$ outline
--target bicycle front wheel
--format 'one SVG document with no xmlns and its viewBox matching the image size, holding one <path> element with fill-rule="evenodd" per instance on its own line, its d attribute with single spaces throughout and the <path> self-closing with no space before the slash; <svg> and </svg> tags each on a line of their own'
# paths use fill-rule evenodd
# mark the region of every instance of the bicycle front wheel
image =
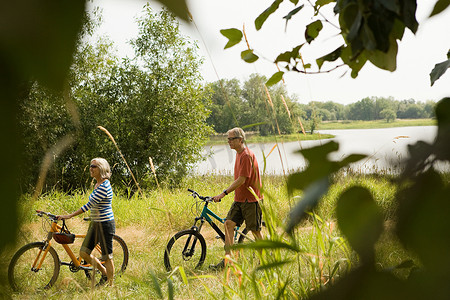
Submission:
<svg viewBox="0 0 450 300">
<path fill-rule="evenodd" d="M 199 269 L 204 263 L 206 256 L 206 243 L 202 235 L 198 231 L 192 230 L 185 230 L 177 233 L 170 239 L 165 250 L 164 257 L 164 264 L 167 271 L 171 271 L 174 267 L 183 267 L 187 271 L 191 271 L 195 269 Z"/>
<path fill-rule="evenodd" d="M 60 269 L 60 263 L 59 258 L 54 248 L 47 245 L 49 248 L 47 253 L 45 253 L 44 248 L 45 244 L 42 242 L 36 242 L 25 245 L 15 253 L 9 265 L 8 272 L 8 276 L 9 282 L 13 290 L 17 292 L 24 292 L 31 293 L 42 290 L 49 289 L 56 281 L 58 277 Z"/>
<path fill-rule="evenodd" d="M 113 254 L 114 272 L 114 276 L 120 276 L 125 270 L 128 264 L 129 256 L 129 251 L 125 241 L 120 237 L 114 234 L 113 239 Z M 103 263 L 100 244 L 98 244 L 94 249 L 91 254 L 98 258 L 97 259 Z M 91 270 L 85 270 L 86 277 L 89 279 L 91 278 L 90 273 L 91 275 Z"/>
</svg>

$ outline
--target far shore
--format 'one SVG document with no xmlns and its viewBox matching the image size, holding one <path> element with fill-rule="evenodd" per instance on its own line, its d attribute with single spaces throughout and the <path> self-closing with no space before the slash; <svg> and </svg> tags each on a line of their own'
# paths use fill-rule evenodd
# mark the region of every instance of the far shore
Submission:
<svg viewBox="0 0 450 300">
<path fill-rule="evenodd" d="M 292 134 L 265 136 L 261 136 L 256 132 L 247 132 L 247 143 L 266 143 L 280 141 L 286 142 L 293 141 L 316 140 L 332 138 L 335 136 L 328 134 L 320 134 L 320 130 L 357 129 L 365 129 L 388 128 L 398 127 L 421 126 L 436 126 L 436 119 L 398 119 L 389 123 L 384 120 L 366 121 L 351 121 L 347 120 L 341 121 L 324 121 L 319 124 L 313 134 L 308 131 L 304 133 L 303 132 Z M 221 133 L 211 136 L 207 144 L 208 145 L 213 145 L 226 144 L 226 140 L 227 136 L 226 133 Z"/>
</svg>

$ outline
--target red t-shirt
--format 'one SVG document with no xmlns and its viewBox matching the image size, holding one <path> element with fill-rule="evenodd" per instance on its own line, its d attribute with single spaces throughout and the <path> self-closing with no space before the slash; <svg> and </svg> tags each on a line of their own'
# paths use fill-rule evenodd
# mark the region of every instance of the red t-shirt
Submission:
<svg viewBox="0 0 450 300">
<path fill-rule="evenodd" d="M 234 172 L 234 177 L 235 181 L 238 177 L 242 176 L 246 177 L 245 183 L 238 187 L 235 191 L 234 201 L 239 202 L 256 202 L 260 199 L 262 199 L 260 191 L 261 181 L 258 164 L 256 158 L 254 154 L 249 148 L 245 148 L 242 152 L 236 154 L 236 158 Z M 258 199 L 256 199 L 252 192 L 248 189 L 251 187 L 254 192 L 258 197 Z"/>
</svg>

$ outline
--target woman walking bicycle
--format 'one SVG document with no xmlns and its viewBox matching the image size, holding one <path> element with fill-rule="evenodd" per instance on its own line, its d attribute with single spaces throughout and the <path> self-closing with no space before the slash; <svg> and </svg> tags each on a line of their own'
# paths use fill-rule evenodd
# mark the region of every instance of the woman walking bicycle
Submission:
<svg viewBox="0 0 450 300">
<path fill-rule="evenodd" d="M 115 223 L 113 211 L 111 206 L 113 197 L 113 193 L 109 179 L 111 175 L 110 165 L 104 158 L 93 158 L 90 163 L 90 176 L 95 179 L 96 183 L 87 203 L 76 211 L 68 215 L 61 215 L 57 216 L 59 220 L 66 220 L 85 212 L 91 209 L 91 222 L 87 233 L 80 250 L 80 257 L 90 264 L 102 273 L 102 278 L 97 285 L 103 285 L 107 283 L 112 286 L 114 275 L 114 264 L 112 259 L 113 255 L 112 243 L 115 232 Z M 94 256 L 90 253 L 99 242 L 102 250 L 102 258 L 105 262 L 104 265 Z"/>
</svg>

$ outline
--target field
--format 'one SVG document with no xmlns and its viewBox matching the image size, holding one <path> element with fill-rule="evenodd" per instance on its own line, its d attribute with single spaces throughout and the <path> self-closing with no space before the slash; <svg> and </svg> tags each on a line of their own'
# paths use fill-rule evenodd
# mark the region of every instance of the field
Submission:
<svg viewBox="0 0 450 300">
<path fill-rule="evenodd" d="M 123 276 L 116 278 L 114 287 L 91 289 L 87 280 L 82 272 L 72 273 L 64 265 L 54 287 L 47 291 L 34 294 L 12 294 L 13 299 L 40 299 L 44 297 L 50 299 L 143 299 L 164 298 L 185 299 L 239 299 L 276 298 L 282 290 L 284 297 L 302 299 L 338 279 L 351 268 L 358 265 L 358 258 L 342 237 L 335 223 L 334 203 L 345 188 L 359 184 L 369 189 L 384 213 L 387 230 L 377 244 L 377 268 L 384 269 L 397 265 L 410 256 L 392 236 L 390 218 L 395 208 L 393 201 L 395 189 L 388 178 L 368 175 L 347 175 L 341 174 L 336 176 L 334 184 L 310 218 L 299 226 L 291 237 L 284 232 L 284 225 L 290 208 L 298 201 L 298 196 L 288 197 L 283 176 L 263 178 L 264 192 L 264 218 L 267 224 L 265 236 L 291 247 L 265 249 L 260 251 L 250 249 L 240 250 L 234 266 L 221 272 L 211 271 L 208 264 L 215 264 L 223 258 L 223 244 L 210 229 L 201 230 L 207 241 L 208 250 L 205 264 L 199 271 L 179 270 L 169 273 L 165 271 L 163 263 L 164 248 L 171 236 L 178 231 L 192 226 L 196 210 L 195 202 L 186 189 L 191 188 L 204 195 L 216 195 L 233 180 L 228 176 L 206 176 L 187 179 L 178 189 L 163 189 L 144 192 L 144 196 L 136 196 L 130 199 L 119 193 L 115 196 L 113 207 L 117 224 L 117 234 L 127 242 L 130 253 L 130 264 Z M 88 194 L 80 192 L 71 196 L 54 192 L 45 195 L 34 201 L 25 195 L 20 202 L 20 208 L 22 225 L 19 231 L 17 245 L 8 250 L 2 260 L 2 276 L 5 276 L 8 261 L 17 248 L 29 242 L 43 240 L 44 234 L 40 218 L 33 213 L 36 208 L 58 214 L 73 212 L 86 202 Z M 77 233 L 85 233 L 87 225 L 80 216 L 67 221 L 70 231 Z M 225 215 L 233 198 L 229 196 L 220 203 L 210 206 L 220 217 Z M 54 245 L 62 260 L 66 260 L 62 246 Z M 73 249 L 78 254 L 79 244 L 74 244 Z M 402 278 L 407 274 L 399 271 L 397 275 Z M 3 290 L 6 295 L 10 295 L 10 290 Z"/>
</svg>

